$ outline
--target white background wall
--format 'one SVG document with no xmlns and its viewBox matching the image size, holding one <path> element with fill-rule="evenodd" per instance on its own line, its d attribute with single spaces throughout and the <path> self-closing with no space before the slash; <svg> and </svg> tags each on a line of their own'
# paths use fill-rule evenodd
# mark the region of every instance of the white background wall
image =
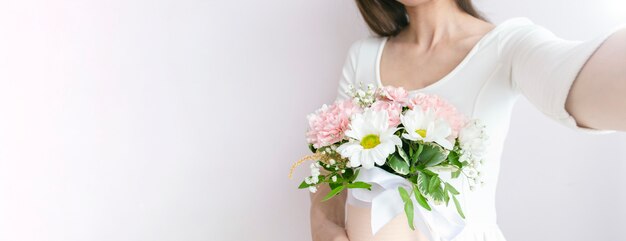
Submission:
<svg viewBox="0 0 626 241">
<path fill-rule="evenodd" d="M 312 1 L 201 1 L 185 0 L 83 1 L 1 0 L 0 5 L 0 240 L 249 240 L 272 241 L 309 240 L 308 192 L 294 189 L 308 170 L 299 168 L 293 181 L 286 178 L 291 163 L 307 152 L 303 134 L 306 127 L 305 115 L 334 98 L 340 69 L 350 43 L 369 34 L 353 1 L 320 0 Z M 626 225 L 626 176 L 626 134 L 593 136 L 575 133 L 544 117 L 523 99 L 516 107 L 505 149 L 498 192 L 498 220 L 508 241 L 625 240 L 622 228 Z M 509 17 L 526 16 L 568 39 L 586 39 L 626 20 L 626 6 L 621 0 L 571 1 L 512 1 L 478 0 L 477 4 L 496 24 Z"/>
</svg>

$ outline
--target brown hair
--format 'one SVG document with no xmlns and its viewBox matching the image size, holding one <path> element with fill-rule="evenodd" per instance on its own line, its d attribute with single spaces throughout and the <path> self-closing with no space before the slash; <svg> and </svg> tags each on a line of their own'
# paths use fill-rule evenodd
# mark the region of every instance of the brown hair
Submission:
<svg viewBox="0 0 626 241">
<path fill-rule="evenodd" d="M 409 25 L 406 10 L 403 4 L 395 0 L 355 0 L 360 11 L 363 17 L 370 29 L 380 36 L 395 36 L 404 28 Z M 479 13 L 474 7 L 471 0 L 454 0 L 459 8 L 472 16 L 482 20 L 489 21 Z"/>
</svg>

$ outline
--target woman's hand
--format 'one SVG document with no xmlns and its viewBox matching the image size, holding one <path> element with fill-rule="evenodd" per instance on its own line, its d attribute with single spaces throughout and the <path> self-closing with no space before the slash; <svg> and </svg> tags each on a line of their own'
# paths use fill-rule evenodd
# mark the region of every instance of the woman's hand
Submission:
<svg viewBox="0 0 626 241">
<path fill-rule="evenodd" d="M 311 193 L 311 207 L 310 211 L 311 223 L 311 232 L 313 241 L 349 241 L 345 228 L 345 203 L 347 196 L 346 192 L 342 192 L 329 200 L 322 202 L 322 200 L 331 189 L 327 185 L 320 185 L 316 193 Z"/>
</svg>

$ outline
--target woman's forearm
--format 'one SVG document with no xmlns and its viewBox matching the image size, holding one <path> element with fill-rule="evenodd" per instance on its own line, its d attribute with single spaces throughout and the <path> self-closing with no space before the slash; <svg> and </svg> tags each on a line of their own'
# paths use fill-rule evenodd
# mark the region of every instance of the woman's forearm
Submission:
<svg viewBox="0 0 626 241">
<path fill-rule="evenodd" d="M 320 185 L 316 193 L 311 193 L 311 214 L 310 212 L 311 218 L 322 219 L 331 221 L 344 228 L 345 212 L 345 203 L 347 195 L 343 192 L 332 198 L 328 200 L 323 202 L 321 201 L 331 189 L 326 185 Z"/>
<path fill-rule="evenodd" d="M 322 202 L 322 200 L 331 189 L 327 185 L 320 185 L 316 193 L 310 193 L 311 206 L 310 210 L 311 226 L 311 230 L 313 241 L 348 241 L 345 229 L 345 204 L 347 196 L 345 191 L 326 201 Z"/>
</svg>

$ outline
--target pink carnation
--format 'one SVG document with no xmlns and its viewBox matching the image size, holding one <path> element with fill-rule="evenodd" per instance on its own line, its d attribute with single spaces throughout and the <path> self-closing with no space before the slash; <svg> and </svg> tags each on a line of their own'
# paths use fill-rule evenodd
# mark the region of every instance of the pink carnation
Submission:
<svg viewBox="0 0 626 241">
<path fill-rule="evenodd" d="M 380 100 L 372 104 L 371 108 L 376 111 L 379 111 L 386 110 L 389 117 L 389 126 L 392 127 L 396 127 L 401 123 L 400 116 L 402 113 L 402 109 L 403 105 L 397 102 Z"/>
<path fill-rule="evenodd" d="M 408 92 L 402 87 L 385 86 L 386 87 L 379 88 L 379 99 L 381 100 L 385 100 L 397 102 L 401 104 L 406 105 L 408 102 Z"/>
<path fill-rule="evenodd" d="M 450 125 L 452 130 L 452 137 L 455 138 L 457 137 L 459 132 L 462 128 L 468 121 L 465 115 L 464 115 L 457 110 L 456 107 L 438 96 L 433 94 L 424 94 L 426 93 L 418 93 L 407 102 L 409 102 L 408 107 L 411 109 L 415 108 L 415 106 L 419 106 L 425 111 L 431 107 L 435 112 L 437 117 L 442 118 L 447 121 Z"/>
<path fill-rule="evenodd" d="M 330 145 L 342 140 L 344 136 L 345 131 L 349 129 L 350 119 L 351 116 L 356 113 L 362 112 L 361 108 L 353 103 L 351 99 L 345 100 L 337 100 L 331 105 L 324 105 L 314 113 L 308 115 L 307 117 L 309 124 L 309 129 L 306 134 L 308 143 L 312 143 L 315 148 L 318 148 Z"/>
</svg>

